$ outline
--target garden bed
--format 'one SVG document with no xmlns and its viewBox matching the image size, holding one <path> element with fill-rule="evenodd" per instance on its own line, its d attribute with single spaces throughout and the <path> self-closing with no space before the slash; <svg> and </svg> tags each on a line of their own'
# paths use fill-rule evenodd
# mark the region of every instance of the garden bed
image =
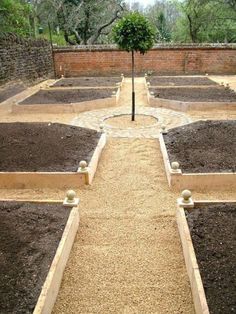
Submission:
<svg viewBox="0 0 236 314">
<path fill-rule="evenodd" d="M 74 90 L 41 90 L 29 97 L 22 101 L 19 105 L 32 105 L 34 104 L 41 105 L 63 104 L 66 105 L 71 103 L 75 103 L 94 100 L 99 99 L 104 99 L 112 96 L 112 90 L 108 89 L 80 89 Z M 113 91 L 116 92 L 115 88 Z"/>
<path fill-rule="evenodd" d="M 0 187 L 39 187 L 37 186 L 47 187 L 67 186 L 71 184 L 71 186 L 77 186 L 82 183 L 85 183 L 85 174 L 78 173 L 79 161 L 84 160 L 91 166 L 92 177 L 96 170 L 93 163 L 97 164 L 101 151 L 105 144 L 105 135 L 94 130 L 61 124 L 55 123 L 19 123 L 0 123 L 0 141 L 1 145 L 0 156 Z M 57 181 L 60 177 L 62 181 Z"/>
<path fill-rule="evenodd" d="M 150 83 L 151 86 L 209 86 L 216 85 L 218 84 L 214 81 L 206 77 L 201 77 L 195 76 L 197 77 L 189 76 L 155 76 L 153 77 L 148 78 L 147 76 L 146 81 Z"/>
<path fill-rule="evenodd" d="M 160 143 L 169 184 L 173 186 L 194 188 L 207 186 L 211 188 L 225 186 L 236 186 L 236 161 L 235 157 L 236 153 L 236 121 L 225 121 L 200 121 L 176 128 L 170 129 L 167 134 L 160 135 Z M 178 162 L 180 166 L 176 172 L 171 167 L 171 162 Z"/>
<path fill-rule="evenodd" d="M 163 107 L 171 109 L 184 111 L 191 110 L 224 109 L 236 109 L 236 94 L 233 90 L 220 86 L 218 87 L 208 87 L 210 88 L 202 87 L 179 87 L 177 88 L 173 87 L 165 88 L 167 87 L 150 88 L 147 93 L 148 101 L 151 106 L 158 107 Z"/>
<path fill-rule="evenodd" d="M 217 313 L 234 313 L 236 306 L 235 274 L 234 270 L 236 255 L 235 235 L 236 217 L 236 201 L 228 201 L 224 202 L 220 201 L 201 201 L 199 202 L 194 202 L 192 206 L 182 205 L 177 208 L 177 219 L 183 250 L 187 269 L 191 285 L 195 308 L 197 314 Z"/>
<path fill-rule="evenodd" d="M 174 88 L 151 88 L 150 91 L 154 93 L 154 97 L 157 98 L 161 98 L 165 99 L 176 100 L 186 102 L 215 102 L 213 101 L 222 102 L 236 102 L 236 93 L 233 91 L 229 89 L 223 88 L 225 87 L 205 88 L 190 88 L 186 89 L 185 87 L 179 87 L 178 89 Z"/>
<path fill-rule="evenodd" d="M 116 89 L 108 89 L 110 88 L 102 89 L 97 89 L 92 89 L 50 89 L 40 90 L 34 94 L 28 97 L 19 103 L 12 106 L 12 112 L 15 113 L 21 112 L 28 113 L 67 113 L 80 112 L 99 109 L 114 106 L 116 105 L 119 99 L 120 92 L 120 88 Z"/>
<path fill-rule="evenodd" d="M 24 84 L 22 83 L 17 83 L 13 84 L 8 84 L 2 87 L 0 87 L 0 103 L 8 99 L 25 90 L 26 88 Z"/>
<path fill-rule="evenodd" d="M 37 309 L 34 313 L 46 313 L 44 306 L 46 306 L 47 313 L 49 313 L 56 298 L 65 265 L 78 227 L 79 219 L 77 206 L 73 208 L 63 206 L 62 203 L 56 202 L 0 201 L 0 219 L 1 223 L 0 234 L 1 239 L 0 244 L 1 251 L 0 262 L 1 266 L 0 279 L 0 313 L 32 313 L 37 303 Z M 40 312 L 44 307 L 44 311 Z"/>
<path fill-rule="evenodd" d="M 88 87 L 109 86 L 113 86 L 117 84 L 118 83 L 122 83 L 122 78 L 120 77 L 79 77 L 75 78 L 62 78 L 50 86 L 53 87 Z"/>
</svg>

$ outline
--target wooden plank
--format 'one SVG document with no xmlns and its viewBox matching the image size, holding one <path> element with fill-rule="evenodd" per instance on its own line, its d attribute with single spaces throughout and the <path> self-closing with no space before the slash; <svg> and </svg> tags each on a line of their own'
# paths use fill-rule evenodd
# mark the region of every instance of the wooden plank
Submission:
<svg viewBox="0 0 236 314">
<path fill-rule="evenodd" d="M 43 286 L 35 308 L 33 314 L 50 314 L 52 310 L 56 300 L 59 290 L 65 267 L 78 229 L 79 223 L 79 214 L 78 207 L 74 207 L 70 214 L 65 228 L 54 258 Z"/>
<path fill-rule="evenodd" d="M 202 282 L 198 265 L 193 245 L 189 229 L 185 215 L 184 209 L 178 206 L 176 214 L 177 222 L 180 235 L 183 252 L 185 260 L 186 267 L 190 282 L 194 304 L 196 314 L 210 314 L 205 294 L 204 288 Z"/>
</svg>

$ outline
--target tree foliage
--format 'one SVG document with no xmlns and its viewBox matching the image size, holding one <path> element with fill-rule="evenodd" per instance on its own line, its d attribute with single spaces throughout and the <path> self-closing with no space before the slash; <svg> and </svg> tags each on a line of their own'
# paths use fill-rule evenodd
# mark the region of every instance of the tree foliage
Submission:
<svg viewBox="0 0 236 314">
<path fill-rule="evenodd" d="M 236 12 L 233 1 L 213 0 L 187 0 L 180 4 L 183 15 L 177 22 L 176 28 L 173 37 L 175 41 L 199 43 L 204 42 L 236 42 Z"/>
<path fill-rule="evenodd" d="M 135 102 L 134 79 L 134 52 L 139 52 L 142 54 L 146 53 L 153 45 L 155 41 L 155 30 L 147 18 L 138 12 L 131 12 L 125 16 L 114 26 L 113 30 L 113 36 L 114 40 L 120 48 L 132 53 L 132 121 L 136 120 L 135 119 Z"/>
<path fill-rule="evenodd" d="M 146 16 L 156 28 L 157 30 L 157 34 L 156 41 L 159 42 L 167 42 L 171 41 L 173 31 L 176 25 L 176 22 L 180 15 L 179 9 L 177 5 L 173 1 L 169 0 L 158 0 L 151 7 L 151 5 L 146 8 L 145 13 Z"/>
<path fill-rule="evenodd" d="M 126 14 L 129 9 L 143 12 L 147 18 L 154 26 L 156 30 L 155 42 L 191 42 L 195 43 L 212 42 L 221 42 L 236 43 L 236 0 L 155 0 L 154 5 L 144 6 L 135 1 L 131 2 L 124 0 L 11 0 L 0 0 L 0 31 L 9 32 L 14 32 L 26 36 L 39 36 L 38 29 L 42 27 L 44 32 L 41 36 L 48 37 L 48 23 L 49 21 L 53 32 L 53 39 L 59 43 L 65 43 L 74 45 L 83 44 L 94 44 L 113 43 L 112 29 L 115 22 L 119 20 Z M 129 3 L 133 5 L 125 4 Z"/>
<path fill-rule="evenodd" d="M 148 19 L 141 14 L 137 12 L 132 12 L 123 17 L 113 28 L 113 36 L 114 40 L 118 45 L 121 48 L 129 52 L 134 51 L 139 52 L 143 54 L 149 50 L 153 45 L 155 41 L 155 35 L 156 35 L 154 27 L 150 23 Z"/>
<path fill-rule="evenodd" d="M 17 0 L 1 0 L 0 3 L 0 31 L 5 32 L 13 32 L 22 35 L 28 35 L 30 27 L 29 23 L 30 7 L 25 1 Z"/>
<path fill-rule="evenodd" d="M 107 41 L 112 26 L 115 21 L 121 17 L 125 9 L 125 6 L 122 0 L 100 0 L 96 1 L 92 0 L 41 0 L 39 4 L 40 19 L 41 23 L 45 18 L 45 11 L 47 15 L 50 12 L 50 22 L 55 25 L 57 24 L 63 33 L 67 43 L 74 45 L 79 44 L 88 44 L 103 43 Z"/>
</svg>

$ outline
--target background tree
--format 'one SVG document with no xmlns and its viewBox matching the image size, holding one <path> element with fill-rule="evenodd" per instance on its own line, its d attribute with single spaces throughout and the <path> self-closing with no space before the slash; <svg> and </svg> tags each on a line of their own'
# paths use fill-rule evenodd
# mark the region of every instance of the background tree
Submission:
<svg viewBox="0 0 236 314">
<path fill-rule="evenodd" d="M 172 40 L 172 35 L 173 31 L 175 28 L 177 19 L 179 19 L 180 15 L 180 9 L 178 5 L 174 2 L 170 0 L 156 0 L 154 4 L 155 5 L 150 5 L 146 8 L 145 13 L 145 15 L 157 29 L 157 36 L 156 40 L 159 42 L 168 42 Z"/>
<path fill-rule="evenodd" d="M 114 26 L 113 31 L 113 35 L 114 41 L 118 44 L 119 48 L 126 50 L 127 52 L 131 52 L 132 56 L 132 121 L 136 120 L 135 119 L 135 102 L 134 79 L 134 52 L 139 52 L 142 54 L 146 53 L 149 49 L 153 46 L 155 38 L 155 32 L 154 28 L 150 23 L 146 17 L 141 14 L 137 12 L 133 12 L 128 14 L 124 17 Z"/>
<path fill-rule="evenodd" d="M 233 2 L 220 0 L 187 0 L 179 5 L 182 15 L 177 22 L 173 37 L 174 41 L 199 43 L 204 42 L 236 42 L 236 11 L 234 7 Z"/>
<path fill-rule="evenodd" d="M 0 3 L 0 31 L 5 32 L 13 32 L 22 35 L 29 35 L 30 31 L 30 22 L 29 18 L 30 14 L 30 7 L 25 1 L 17 0 L 1 0 Z"/>
<path fill-rule="evenodd" d="M 45 17 L 45 11 L 47 16 L 50 12 L 50 20 L 55 25 L 56 23 L 62 32 L 63 32 L 65 40 L 68 44 L 74 45 L 83 44 L 85 45 L 90 44 L 105 43 L 109 41 L 109 34 L 114 22 L 121 17 L 124 12 L 126 7 L 123 0 L 100 0 L 96 1 L 92 0 L 41 0 L 39 4 L 40 10 L 39 8 L 41 24 Z"/>
</svg>

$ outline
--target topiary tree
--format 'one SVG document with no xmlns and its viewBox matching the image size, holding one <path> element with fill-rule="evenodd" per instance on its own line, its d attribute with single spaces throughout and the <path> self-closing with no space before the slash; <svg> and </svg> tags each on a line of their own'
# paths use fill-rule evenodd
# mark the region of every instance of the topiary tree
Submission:
<svg viewBox="0 0 236 314">
<path fill-rule="evenodd" d="M 136 120 L 135 119 L 135 102 L 134 79 L 134 52 L 139 52 L 142 54 L 146 53 L 153 45 L 156 34 L 154 27 L 151 24 L 143 15 L 138 12 L 133 12 L 126 15 L 114 26 L 113 31 L 113 38 L 120 48 L 132 53 L 132 121 Z"/>
</svg>

